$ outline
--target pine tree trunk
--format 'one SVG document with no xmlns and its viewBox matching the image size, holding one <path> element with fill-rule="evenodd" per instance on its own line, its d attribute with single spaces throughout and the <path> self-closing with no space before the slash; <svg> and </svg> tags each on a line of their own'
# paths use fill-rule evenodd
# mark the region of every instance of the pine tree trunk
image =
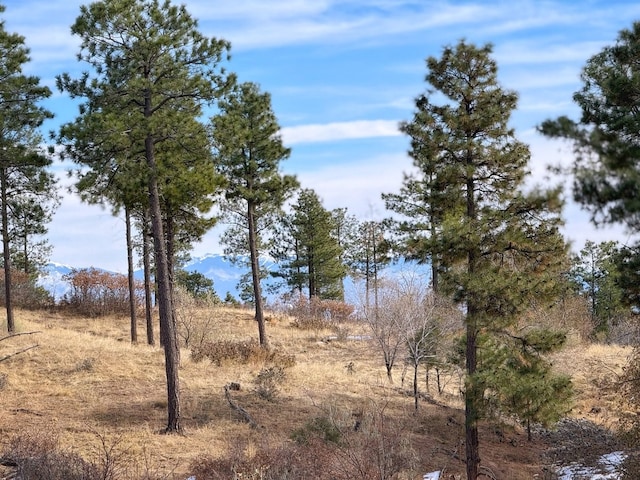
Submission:
<svg viewBox="0 0 640 480">
<path fill-rule="evenodd" d="M 476 480 L 480 461 L 479 454 L 479 449 L 478 426 L 477 426 L 479 402 L 478 401 L 478 388 L 474 376 L 477 365 L 477 347 L 476 343 L 477 337 L 474 321 L 473 323 L 467 325 L 467 336 L 466 357 L 467 379 L 465 393 L 465 432 L 466 460 L 467 480 Z"/>
<path fill-rule="evenodd" d="M 145 212 L 143 222 L 143 261 L 144 277 L 145 299 L 145 315 L 146 325 L 147 341 L 148 345 L 155 345 L 155 340 L 152 311 L 153 307 L 152 302 L 151 275 L 149 240 L 148 225 L 148 212 L 146 209 Z"/>
<path fill-rule="evenodd" d="M 153 139 L 148 135 L 145 141 L 145 148 L 146 158 L 149 169 L 149 178 L 148 183 L 151 221 L 154 244 L 156 267 L 156 273 L 158 289 L 157 293 L 162 337 L 165 355 L 165 363 L 168 403 L 168 420 L 166 429 L 167 433 L 181 432 L 180 393 L 178 371 L 178 347 L 176 334 L 174 330 L 172 302 L 168 260 L 161 211 L 161 205 L 157 177 L 157 166 L 155 161 Z"/>
<path fill-rule="evenodd" d="M 170 205 L 165 204 L 166 214 L 164 221 L 164 225 L 166 225 L 165 235 L 167 263 L 169 292 L 171 300 L 171 319 L 173 336 L 175 336 L 174 341 L 176 345 L 179 345 L 177 322 L 177 316 L 175 298 L 174 280 L 175 276 L 174 268 L 175 248 L 175 233 L 172 209 Z M 176 360 L 177 364 L 180 364 L 180 351 L 179 349 L 175 350 L 177 355 Z"/>
<path fill-rule="evenodd" d="M 248 202 L 247 214 L 248 226 L 249 247 L 255 307 L 255 319 L 258 325 L 259 335 L 259 342 L 262 347 L 268 347 L 268 341 L 266 336 L 264 312 L 260 278 L 260 269 L 257 245 L 257 240 L 255 212 L 255 206 L 250 202 Z"/>
<path fill-rule="evenodd" d="M 482 393 L 479 389 L 475 375 L 477 368 L 477 340 L 478 330 L 477 321 L 478 309 L 474 301 L 471 299 L 467 301 L 466 326 L 466 362 L 467 378 L 465 392 L 465 427 L 467 480 L 477 480 L 480 461 L 479 452 L 478 421 Z M 471 175 L 466 182 L 466 216 L 469 223 L 469 228 L 473 228 L 473 224 L 477 219 L 475 192 L 475 180 Z M 478 255 L 476 248 L 472 247 L 467 252 L 467 273 L 471 279 L 476 271 Z M 470 155 L 466 161 L 473 166 L 473 159 Z"/>
<path fill-rule="evenodd" d="M 7 331 L 11 334 L 15 332 L 15 327 L 13 311 L 11 286 L 12 286 L 9 238 L 7 194 L 7 173 L 5 168 L 0 168 L 0 183 L 2 207 L 2 236 L 3 250 L 4 270 L 5 292 L 5 301 L 7 324 Z"/>
<path fill-rule="evenodd" d="M 134 277 L 133 254 L 133 250 L 131 230 L 131 219 L 129 207 L 125 207 L 126 239 L 127 256 L 128 264 L 128 283 L 129 295 L 131 342 L 136 344 L 138 340 L 137 335 L 136 301 Z"/>
</svg>

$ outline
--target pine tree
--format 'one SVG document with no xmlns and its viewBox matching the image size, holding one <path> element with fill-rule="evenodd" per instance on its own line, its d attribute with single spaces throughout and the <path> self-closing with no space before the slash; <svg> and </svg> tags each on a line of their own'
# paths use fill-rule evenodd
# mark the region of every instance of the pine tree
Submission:
<svg viewBox="0 0 640 480">
<path fill-rule="evenodd" d="M 640 95 L 640 22 L 634 22 L 631 29 L 622 29 L 615 45 L 608 46 L 588 60 L 580 75 L 584 86 L 572 96 L 581 111 L 580 121 L 574 121 L 565 116 L 543 122 L 539 129 L 547 136 L 569 140 L 574 146 L 575 160 L 569 169 L 573 177 L 573 192 L 575 200 L 591 212 L 593 222 L 597 224 L 625 223 L 631 232 L 640 232 L 640 179 L 638 172 L 640 153 L 637 143 L 637 137 L 640 130 L 640 116 L 638 112 L 638 99 Z"/>
<path fill-rule="evenodd" d="M 360 222 L 354 219 L 354 224 L 345 248 L 345 262 L 351 276 L 358 280 L 364 280 L 365 302 L 366 309 L 371 306 L 371 293 L 373 292 L 373 299 L 374 308 L 378 308 L 378 290 L 379 282 L 383 269 L 387 267 L 392 260 L 392 242 L 385 237 L 385 223 L 371 220 Z"/>
<path fill-rule="evenodd" d="M 237 258 L 248 252 L 250 261 L 255 318 L 258 324 L 260 345 L 267 346 L 261 281 L 260 254 L 263 249 L 265 229 L 273 223 L 274 216 L 281 214 L 282 206 L 298 185 L 294 176 L 280 174 L 280 163 L 289 156 L 290 150 L 283 146 L 279 133 L 280 128 L 271 107 L 270 95 L 259 91 L 258 86 L 252 83 L 243 83 L 220 103 L 221 113 L 212 118 L 212 133 L 216 158 L 216 170 L 226 179 L 224 210 L 234 226 L 239 226 L 242 232 L 232 229 L 232 234 L 225 237 L 231 253 Z"/>
<path fill-rule="evenodd" d="M 515 415 L 527 429 L 528 441 L 532 440 L 532 424 L 539 424 L 548 427 L 554 424 L 570 411 L 573 389 L 570 376 L 554 374 L 551 363 L 544 355 L 559 349 L 564 345 L 567 336 L 562 333 L 536 330 L 533 329 L 518 336 L 485 337 L 481 340 L 483 353 L 480 357 L 481 373 L 478 377 L 484 388 L 490 393 L 487 402 L 498 412 L 508 415 Z"/>
<path fill-rule="evenodd" d="M 50 89 L 39 85 L 40 81 L 37 77 L 24 75 L 22 71 L 25 64 L 30 60 L 24 37 L 14 33 L 6 32 L 3 20 L 0 25 L 0 204 L 2 227 L 3 262 L 5 282 L 5 302 L 7 317 L 7 327 L 9 334 L 15 331 L 12 302 L 11 253 L 12 244 L 17 238 L 11 233 L 12 225 L 17 228 L 17 223 L 29 219 L 30 226 L 23 224 L 21 238 L 26 251 L 25 235 L 30 236 L 29 227 L 43 227 L 47 215 L 28 216 L 37 212 L 33 207 L 28 213 L 23 207 L 36 206 L 30 200 L 37 199 L 39 203 L 54 205 L 57 200 L 53 177 L 45 170 L 52 162 L 38 147 L 42 140 L 37 130 L 47 118 L 51 118 L 52 114 L 37 104 L 51 95 Z M 0 5 L 0 13 L 4 12 L 4 6 Z M 25 254 L 24 261 L 26 266 L 28 260 Z"/>
<path fill-rule="evenodd" d="M 579 253 L 574 259 L 572 268 L 570 272 L 573 282 L 578 292 L 586 297 L 589 301 L 592 324 L 595 334 L 607 334 L 611 326 L 615 324 L 623 316 L 626 309 L 623 306 L 623 291 L 619 285 L 620 275 L 615 261 L 618 253 L 617 242 L 608 241 L 597 244 L 591 241 L 587 241 Z"/>
<path fill-rule="evenodd" d="M 65 126 L 73 132 L 73 125 L 77 126 L 85 145 L 94 134 L 110 150 L 120 147 L 123 153 L 109 157 L 104 160 L 129 167 L 133 164 L 143 175 L 130 177 L 136 183 L 144 178 L 154 247 L 157 294 L 167 381 L 168 409 L 167 433 L 181 431 L 178 367 L 179 353 L 173 308 L 171 271 L 173 263 L 169 251 L 175 252 L 175 245 L 166 241 L 174 238 L 175 225 L 166 221 L 170 208 L 178 208 L 169 194 L 172 177 L 178 180 L 179 190 L 184 190 L 185 171 L 190 168 L 189 160 L 204 160 L 202 146 L 206 144 L 205 129 L 195 120 L 202 116 L 202 105 L 212 103 L 225 87 L 227 77 L 218 64 L 229 47 L 228 42 L 204 37 L 197 29 L 197 21 L 191 17 L 184 6 L 173 6 L 169 0 L 111 0 L 94 2 L 81 8 L 81 13 L 72 26 L 72 33 L 81 38 L 79 58 L 94 69 L 75 80 L 65 73 L 57 78 L 58 88 L 86 101 L 80 107 L 80 114 L 75 123 Z M 204 200 L 201 188 L 212 175 L 212 171 L 199 182 L 193 177 L 193 189 L 181 194 L 193 193 L 196 204 Z M 73 151 L 74 138 L 71 134 L 70 146 Z M 89 166 L 99 171 L 98 164 Z M 76 160 L 83 162 L 81 154 Z"/>
<path fill-rule="evenodd" d="M 422 211 L 420 219 L 429 233 L 420 243 L 424 253 L 438 262 L 439 290 L 465 308 L 465 418 L 467 478 L 475 480 L 480 462 L 478 431 L 478 421 L 484 414 L 484 388 L 478 350 L 481 335 L 507 335 L 534 297 L 539 302 L 553 299 L 556 293 L 558 273 L 565 265 L 567 247 L 559 232 L 561 203 L 558 189 L 548 191 L 539 189 L 526 194 L 522 192 L 530 154 L 527 146 L 518 141 L 507 122 L 518 101 L 516 93 L 504 90 L 497 81 L 497 65 L 491 57 L 492 46 L 478 48 L 461 40 L 455 47 L 446 46 L 440 58 L 427 58 L 429 92 L 416 99 L 416 111 L 413 121 L 403 129 L 411 135 L 413 164 L 420 173 L 417 178 L 420 196 L 414 198 Z M 442 100 L 442 104 L 432 103 L 432 98 Z"/>
<path fill-rule="evenodd" d="M 283 217 L 278 234 L 279 241 L 272 250 L 272 255 L 281 262 L 281 271 L 277 274 L 284 277 L 289 287 L 298 292 L 305 290 L 310 298 L 343 300 L 343 281 L 346 275 L 346 266 L 342 263 L 343 251 L 337 236 L 337 226 L 333 214 L 324 208 L 318 195 L 312 189 L 303 189 L 299 192 L 297 203 L 292 206 L 292 213 Z"/>
</svg>

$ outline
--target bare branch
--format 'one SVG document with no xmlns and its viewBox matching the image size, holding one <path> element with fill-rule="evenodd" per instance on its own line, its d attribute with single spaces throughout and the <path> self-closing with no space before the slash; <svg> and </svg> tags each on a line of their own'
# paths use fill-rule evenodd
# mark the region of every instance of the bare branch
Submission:
<svg viewBox="0 0 640 480">
<path fill-rule="evenodd" d="M 0 338 L 0 342 L 1 341 L 24 335 L 29 335 L 34 334 L 41 333 L 41 331 L 33 331 L 31 332 L 26 332 L 16 333 Z"/>
<path fill-rule="evenodd" d="M 30 346 L 18 351 L 0 358 L 0 362 L 2 362 L 11 358 L 15 356 L 35 348 L 40 346 L 38 345 L 40 344 L 37 344 Z"/>
</svg>

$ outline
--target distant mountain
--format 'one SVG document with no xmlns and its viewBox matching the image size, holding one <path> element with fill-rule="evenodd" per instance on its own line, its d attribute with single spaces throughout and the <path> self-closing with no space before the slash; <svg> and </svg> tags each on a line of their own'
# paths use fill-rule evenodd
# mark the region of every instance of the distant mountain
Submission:
<svg viewBox="0 0 640 480">
<path fill-rule="evenodd" d="M 69 284 L 63 278 L 63 276 L 71 272 L 73 267 L 53 262 L 50 262 L 45 268 L 44 273 L 40 275 L 37 283 L 46 289 L 53 297 L 56 302 L 60 300 L 70 289 Z"/>
<path fill-rule="evenodd" d="M 204 256 L 194 258 L 183 267 L 187 272 L 197 272 L 214 281 L 214 289 L 223 300 L 228 291 L 237 299 L 239 298 L 239 292 L 237 286 L 243 275 L 248 274 L 250 270 L 248 259 L 242 259 L 247 261 L 232 262 L 228 257 L 218 254 L 208 254 Z M 265 260 L 261 262 L 263 269 L 270 270 L 276 265 L 271 261 Z M 274 284 L 274 280 L 270 279 L 264 282 L 263 287 Z"/>
<path fill-rule="evenodd" d="M 191 272 L 199 272 L 214 282 L 214 289 L 222 299 L 229 292 L 238 300 L 239 294 L 237 286 L 243 274 L 249 271 L 248 266 L 244 268 L 241 264 L 231 262 L 227 257 L 217 254 L 208 254 L 202 257 L 193 258 L 189 263 L 184 266 L 185 270 Z M 70 266 L 52 262 L 46 266 L 44 273 L 40 277 L 38 283 L 51 293 L 55 300 L 59 301 L 71 288 L 63 277 L 74 269 L 89 268 L 81 266 Z M 137 270 L 134 274 L 136 278 L 143 279 L 143 270 Z M 264 266 L 268 268 L 273 266 L 273 262 L 264 262 Z"/>
<path fill-rule="evenodd" d="M 232 262 L 229 258 L 219 254 L 208 254 L 201 257 L 195 257 L 183 267 L 187 271 L 200 273 L 214 282 L 214 289 L 223 300 L 228 292 L 239 300 L 238 284 L 243 275 L 249 272 L 248 264 L 244 264 L 237 262 Z M 62 278 L 74 268 L 87 268 L 79 266 L 75 267 L 52 262 L 47 265 L 45 272 L 40 278 L 38 283 L 48 290 L 57 302 L 70 290 L 69 284 Z M 380 272 L 380 276 L 397 276 L 405 274 L 416 274 L 424 276 L 427 281 L 430 273 L 428 265 L 418 265 L 413 262 L 405 262 L 401 261 L 387 267 Z M 274 300 L 276 296 L 269 292 L 269 287 L 277 285 L 278 279 L 267 279 L 263 284 L 263 293 L 268 300 Z M 348 297 L 354 294 L 355 288 L 353 281 L 347 277 L 345 281 L 345 291 Z M 262 261 L 265 269 L 275 270 L 277 266 L 273 261 Z M 141 269 L 135 272 L 135 278 L 143 279 L 143 273 Z"/>
</svg>

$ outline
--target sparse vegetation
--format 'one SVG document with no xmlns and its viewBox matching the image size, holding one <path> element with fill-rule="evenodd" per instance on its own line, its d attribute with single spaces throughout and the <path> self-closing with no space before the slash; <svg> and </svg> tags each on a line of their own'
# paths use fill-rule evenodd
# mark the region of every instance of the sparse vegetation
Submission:
<svg viewBox="0 0 640 480">
<path fill-rule="evenodd" d="M 435 388 L 419 396 L 420 410 L 414 414 L 412 392 L 386 382 L 386 369 L 372 340 L 318 341 L 282 313 L 269 316 L 272 349 L 261 348 L 256 340 L 246 340 L 255 335 L 255 321 L 250 310 L 216 306 L 215 310 L 198 312 L 198 316 L 210 318 L 214 341 L 207 355 L 182 357 L 185 437 L 160 435 L 166 406 L 162 373 L 163 354 L 161 348 L 128 343 L 128 318 L 114 316 L 92 318 L 19 310 L 16 323 L 26 330 L 38 332 L 39 347 L 0 363 L 4 385 L 0 399 L 0 456 L 5 460 L 0 475 L 16 470 L 8 465 L 35 432 L 47 432 L 47 452 L 37 464 L 68 475 L 71 466 L 79 471 L 104 473 L 104 463 L 109 457 L 113 468 L 118 467 L 116 478 L 126 480 L 183 480 L 192 474 L 201 479 L 259 478 L 263 479 L 334 478 L 418 478 L 427 471 L 441 470 L 455 476 L 465 472 L 460 450 L 464 436 L 459 377 L 451 377 L 439 394 Z M 585 343 L 578 335 L 569 335 L 568 349 L 553 354 L 554 371 L 571 375 L 577 392 L 576 405 L 568 417 L 598 425 L 604 430 L 616 428 L 619 412 L 611 379 L 622 372 L 630 348 Z M 502 417 L 481 422 L 480 431 L 484 444 L 482 463 L 500 478 L 529 480 L 551 466 L 551 460 L 542 458 L 551 437 L 556 448 L 562 437 L 537 434 L 527 443 L 525 430 L 510 419 Z M 254 419 L 259 428 L 251 428 L 227 404 L 223 387 L 234 382 L 238 385 L 231 398 Z M 0 344 L 0 356 L 34 344 L 31 335 L 20 335 Z M 366 332 L 366 326 L 351 322 L 353 331 Z M 275 395 L 267 402 L 258 388 Z M 536 425 L 536 433 L 545 431 Z"/>
</svg>

